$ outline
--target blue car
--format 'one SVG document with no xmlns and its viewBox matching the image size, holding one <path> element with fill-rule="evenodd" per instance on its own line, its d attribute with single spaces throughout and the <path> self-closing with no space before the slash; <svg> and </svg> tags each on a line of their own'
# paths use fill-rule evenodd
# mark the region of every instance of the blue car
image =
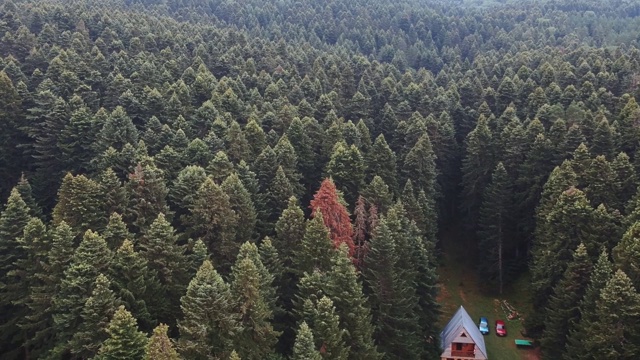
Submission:
<svg viewBox="0 0 640 360">
<path fill-rule="evenodd" d="M 484 335 L 490 334 L 489 333 L 488 321 L 486 317 L 480 317 L 479 325 L 478 325 L 480 333 Z"/>
</svg>

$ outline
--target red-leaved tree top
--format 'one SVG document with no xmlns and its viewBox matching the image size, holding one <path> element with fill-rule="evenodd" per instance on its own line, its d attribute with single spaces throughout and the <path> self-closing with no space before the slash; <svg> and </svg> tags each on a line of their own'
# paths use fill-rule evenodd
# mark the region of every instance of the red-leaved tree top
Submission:
<svg viewBox="0 0 640 360">
<path fill-rule="evenodd" d="M 319 189 L 315 194 L 310 206 L 312 210 L 312 216 L 313 218 L 318 210 L 322 213 L 325 226 L 329 229 L 331 238 L 337 248 L 343 243 L 347 244 L 349 251 L 349 255 L 353 258 L 355 252 L 355 248 L 353 238 L 353 230 L 348 212 L 344 205 L 339 200 L 336 186 L 332 180 L 329 178 L 323 181 Z"/>
</svg>

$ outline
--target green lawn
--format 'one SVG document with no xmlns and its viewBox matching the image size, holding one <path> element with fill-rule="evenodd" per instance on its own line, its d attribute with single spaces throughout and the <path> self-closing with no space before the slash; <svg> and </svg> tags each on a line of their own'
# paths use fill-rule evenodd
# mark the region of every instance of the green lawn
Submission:
<svg viewBox="0 0 640 360">
<path fill-rule="evenodd" d="M 481 315 L 488 318 L 490 326 L 490 334 L 484 336 L 489 360 L 513 360 L 524 359 L 531 360 L 539 358 L 536 350 L 518 349 L 514 343 L 514 338 L 525 339 L 521 334 L 522 324 L 520 320 L 508 320 L 507 315 L 500 306 L 500 300 L 506 299 L 523 317 L 530 311 L 528 287 L 530 280 L 526 274 L 522 276 L 510 286 L 506 287 L 504 293 L 500 295 L 477 278 L 474 269 L 473 259 L 474 247 L 464 239 L 460 238 L 455 230 L 443 231 L 441 239 L 444 257 L 439 272 L 441 286 L 440 301 L 443 312 L 441 327 L 445 325 L 460 305 L 464 306 L 468 313 L 476 322 Z M 496 336 L 494 323 L 497 318 L 505 321 L 508 333 L 507 337 L 503 338 Z"/>
</svg>

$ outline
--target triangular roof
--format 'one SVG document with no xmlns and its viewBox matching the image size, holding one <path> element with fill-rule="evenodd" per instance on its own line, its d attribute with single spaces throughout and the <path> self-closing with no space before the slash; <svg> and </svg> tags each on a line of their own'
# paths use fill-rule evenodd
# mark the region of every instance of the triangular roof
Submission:
<svg viewBox="0 0 640 360">
<path fill-rule="evenodd" d="M 480 351 L 481 351 L 485 359 L 487 354 L 484 339 L 478 328 L 474 322 L 463 307 L 462 305 L 460 307 L 440 334 L 441 342 L 441 348 L 445 349 L 452 343 L 455 338 L 459 336 L 463 329 L 469 334 Z"/>
</svg>

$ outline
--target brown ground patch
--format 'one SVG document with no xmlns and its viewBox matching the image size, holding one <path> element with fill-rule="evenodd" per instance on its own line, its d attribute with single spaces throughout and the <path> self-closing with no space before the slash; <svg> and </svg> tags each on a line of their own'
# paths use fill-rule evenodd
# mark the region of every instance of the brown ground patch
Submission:
<svg viewBox="0 0 640 360">
<path fill-rule="evenodd" d="M 541 357 L 541 352 L 539 347 L 537 347 L 537 348 L 529 350 L 526 350 L 526 354 L 523 357 L 523 359 L 528 360 L 539 360 L 543 357 Z"/>
<path fill-rule="evenodd" d="M 460 290 L 459 288 L 459 293 L 461 300 L 465 303 L 467 303 L 465 293 L 466 293 L 464 289 L 462 288 L 462 284 Z"/>
</svg>

